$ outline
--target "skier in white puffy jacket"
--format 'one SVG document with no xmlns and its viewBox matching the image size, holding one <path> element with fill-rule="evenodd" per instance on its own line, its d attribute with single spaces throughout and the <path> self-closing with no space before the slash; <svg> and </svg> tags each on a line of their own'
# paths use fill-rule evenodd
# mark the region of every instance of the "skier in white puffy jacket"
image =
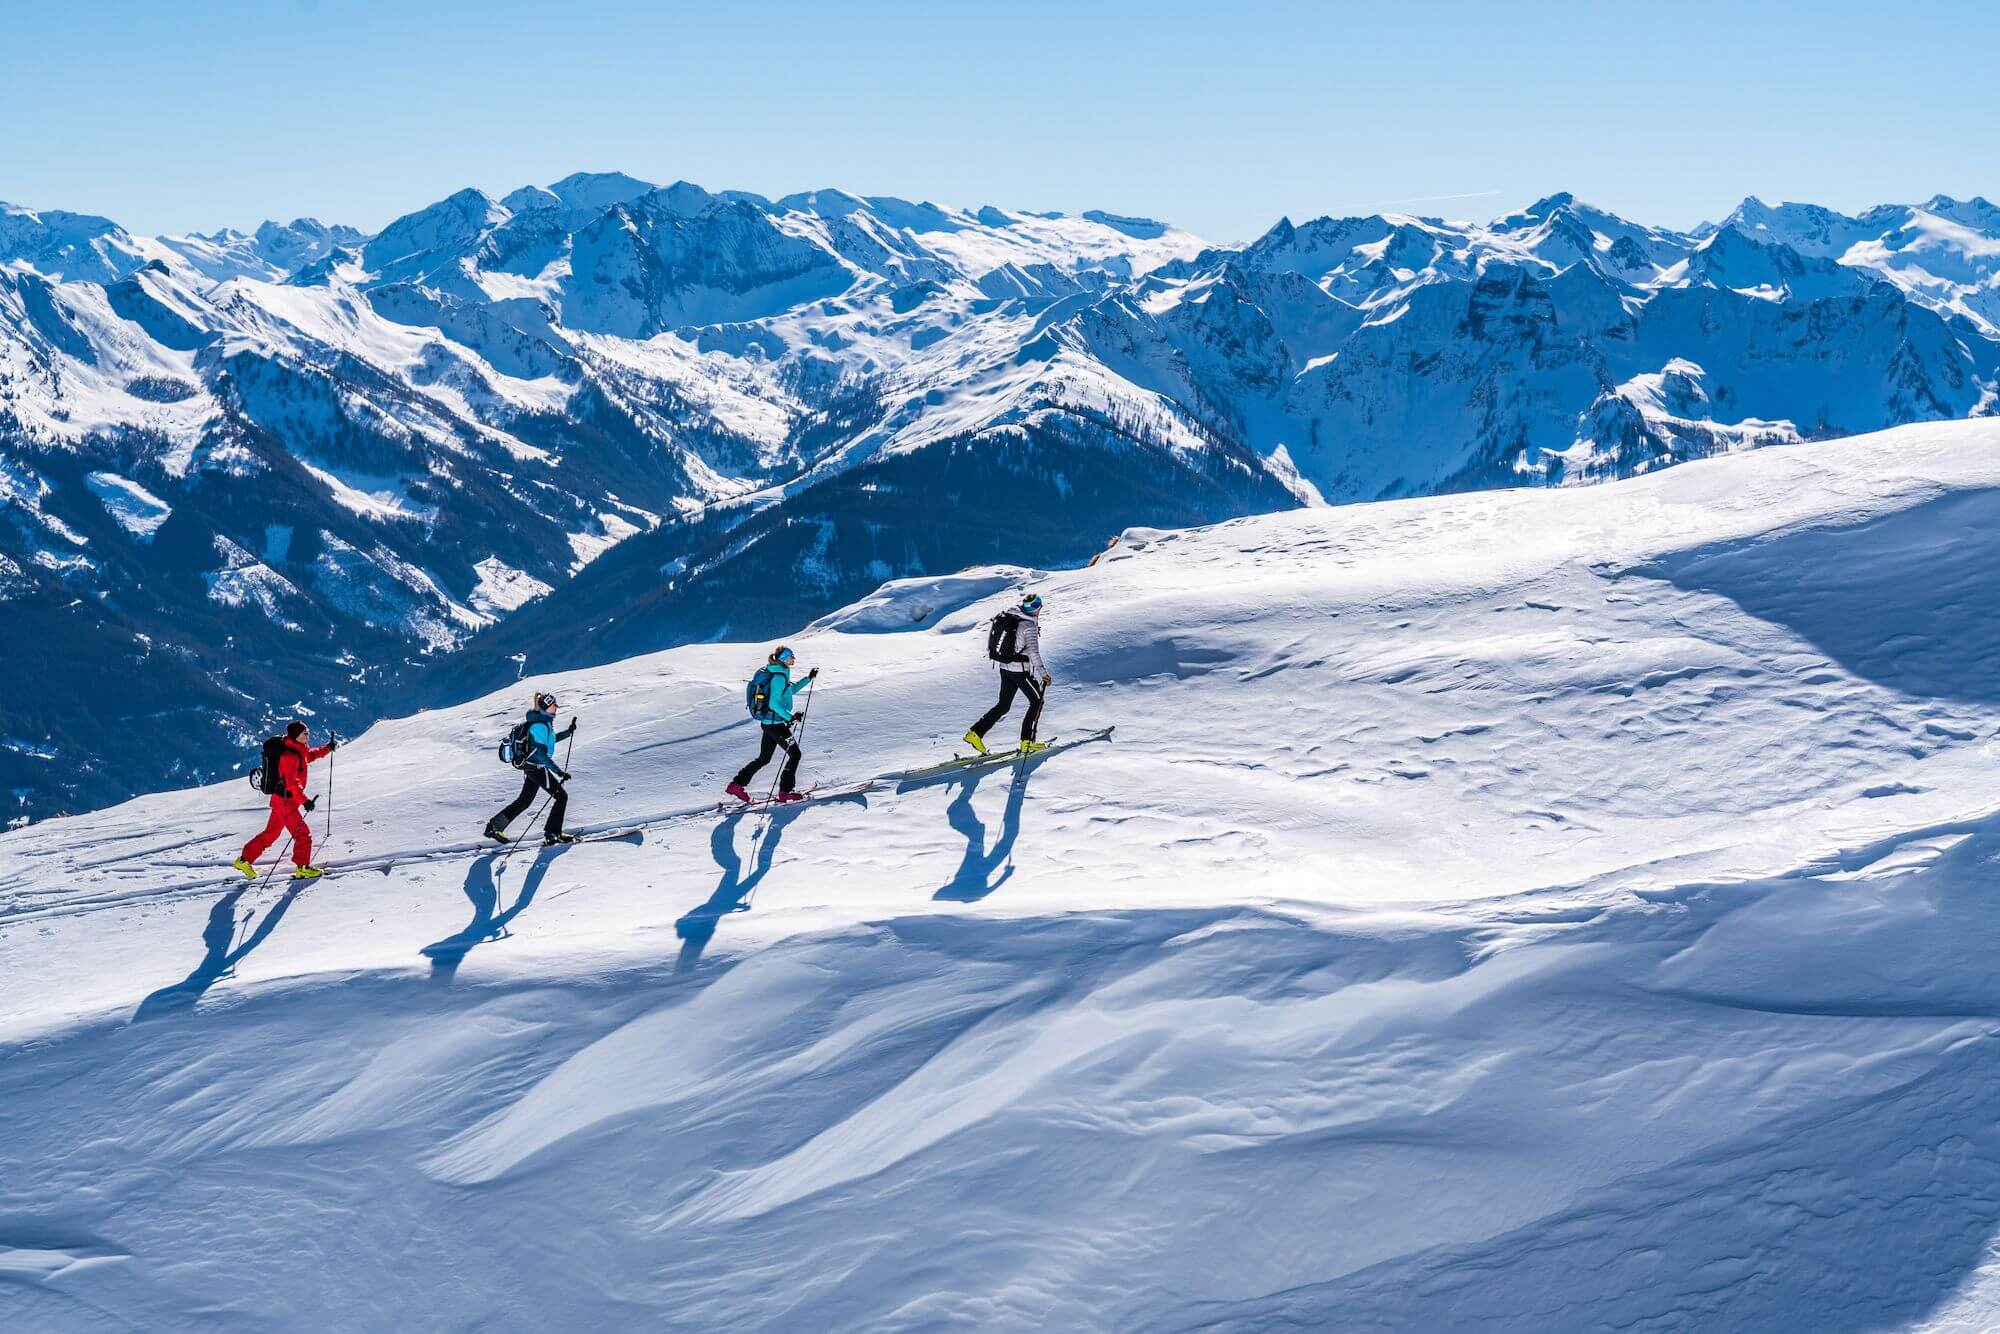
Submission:
<svg viewBox="0 0 2000 1334">
<path fill-rule="evenodd" d="M 1025 696 L 1029 704 L 1023 719 L 1019 752 L 1027 755 L 1047 748 L 1035 738 L 1046 692 L 1053 681 L 1044 664 L 1039 645 L 1039 617 L 1044 604 L 1039 594 L 1029 593 L 1017 608 L 1004 611 L 994 619 L 988 646 L 989 657 L 999 665 L 1001 677 L 999 701 L 980 718 L 965 735 L 966 742 L 982 755 L 990 753 L 984 739 L 987 732 L 1009 712 L 1017 694 Z"/>
</svg>

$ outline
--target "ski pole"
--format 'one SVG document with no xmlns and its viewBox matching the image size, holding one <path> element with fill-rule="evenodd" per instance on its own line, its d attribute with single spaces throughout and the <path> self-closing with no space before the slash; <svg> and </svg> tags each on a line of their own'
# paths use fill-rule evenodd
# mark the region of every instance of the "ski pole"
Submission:
<svg viewBox="0 0 2000 1334">
<path fill-rule="evenodd" d="M 330 738 L 334 748 L 328 751 L 328 786 L 327 790 L 328 802 L 328 809 L 326 817 L 326 830 L 323 841 L 330 851 L 334 792 L 334 763 L 339 739 L 337 732 L 330 732 Z"/>
<path fill-rule="evenodd" d="M 817 678 L 816 666 L 808 678 L 805 703 L 801 710 L 802 716 L 800 720 L 798 732 L 795 742 L 803 753 L 803 740 L 806 726 L 810 717 L 810 704 Z"/>
<path fill-rule="evenodd" d="M 260 890 L 266 886 L 269 880 L 291 849 L 294 841 L 292 837 L 288 835 L 284 846 L 257 886 Z"/>
<path fill-rule="evenodd" d="M 805 727 L 810 715 L 810 705 L 817 674 L 817 668 L 809 675 L 805 693 L 805 702 L 799 711 L 802 716 L 799 720 L 796 734 L 790 738 L 792 744 L 798 747 L 803 757 L 803 739 Z M 779 780 L 783 772 L 782 763 L 774 774 L 766 799 L 767 805 L 777 793 Z"/>
</svg>

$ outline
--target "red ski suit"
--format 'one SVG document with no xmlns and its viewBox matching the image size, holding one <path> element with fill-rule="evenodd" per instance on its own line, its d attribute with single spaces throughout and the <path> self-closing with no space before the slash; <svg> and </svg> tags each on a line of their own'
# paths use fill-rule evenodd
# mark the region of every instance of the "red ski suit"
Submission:
<svg viewBox="0 0 2000 1334">
<path fill-rule="evenodd" d="M 265 828 L 245 846 L 242 853 L 244 860 L 254 863 L 275 843 L 281 833 L 289 832 L 293 841 L 293 856 L 296 866 L 309 865 L 312 848 L 311 832 L 302 812 L 309 764 L 331 753 L 332 744 L 312 749 L 287 737 L 279 764 L 281 791 L 269 797 L 270 816 Z"/>
</svg>

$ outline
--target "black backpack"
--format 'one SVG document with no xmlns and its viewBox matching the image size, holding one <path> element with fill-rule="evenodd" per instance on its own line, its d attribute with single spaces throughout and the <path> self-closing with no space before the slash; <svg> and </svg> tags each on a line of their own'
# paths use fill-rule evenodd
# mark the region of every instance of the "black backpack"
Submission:
<svg viewBox="0 0 2000 1334">
<path fill-rule="evenodd" d="M 988 655 L 992 661 L 1000 663 L 1011 663 L 1019 661 L 1020 656 L 1017 650 L 1017 636 L 1022 617 L 1018 612 L 1007 610 L 994 617 L 989 634 Z"/>
<path fill-rule="evenodd" d="M 525 720 L 514 725 L 498 747 L 499 760 L 517 769 L 524 767 L 533 751 L 533 744 L 530 734 L 531 723 Z"/>
<path fill-rule="evenodd" d="M 259 765 L 250 773 L 249 780 L 254 789 L 267 796 L 285 796 L 280 760 L 285 748 L 285 739 L 280 736 L 272 736 L 263 741 Z"/>
</svg>

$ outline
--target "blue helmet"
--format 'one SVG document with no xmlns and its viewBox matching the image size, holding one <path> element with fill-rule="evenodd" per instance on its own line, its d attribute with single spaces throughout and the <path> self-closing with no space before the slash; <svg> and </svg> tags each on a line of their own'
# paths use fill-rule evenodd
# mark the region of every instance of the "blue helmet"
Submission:
<svg viewBox="0 0 2000 1334">
<path fill-rule="evenodd" d="M 1031 616 L 1038 615 L 1044 605 L 1042 597 L 1037 593 L 1030 593 L 1024 597 L 1020 605 L 1022 612 Z"/>
</svg>

